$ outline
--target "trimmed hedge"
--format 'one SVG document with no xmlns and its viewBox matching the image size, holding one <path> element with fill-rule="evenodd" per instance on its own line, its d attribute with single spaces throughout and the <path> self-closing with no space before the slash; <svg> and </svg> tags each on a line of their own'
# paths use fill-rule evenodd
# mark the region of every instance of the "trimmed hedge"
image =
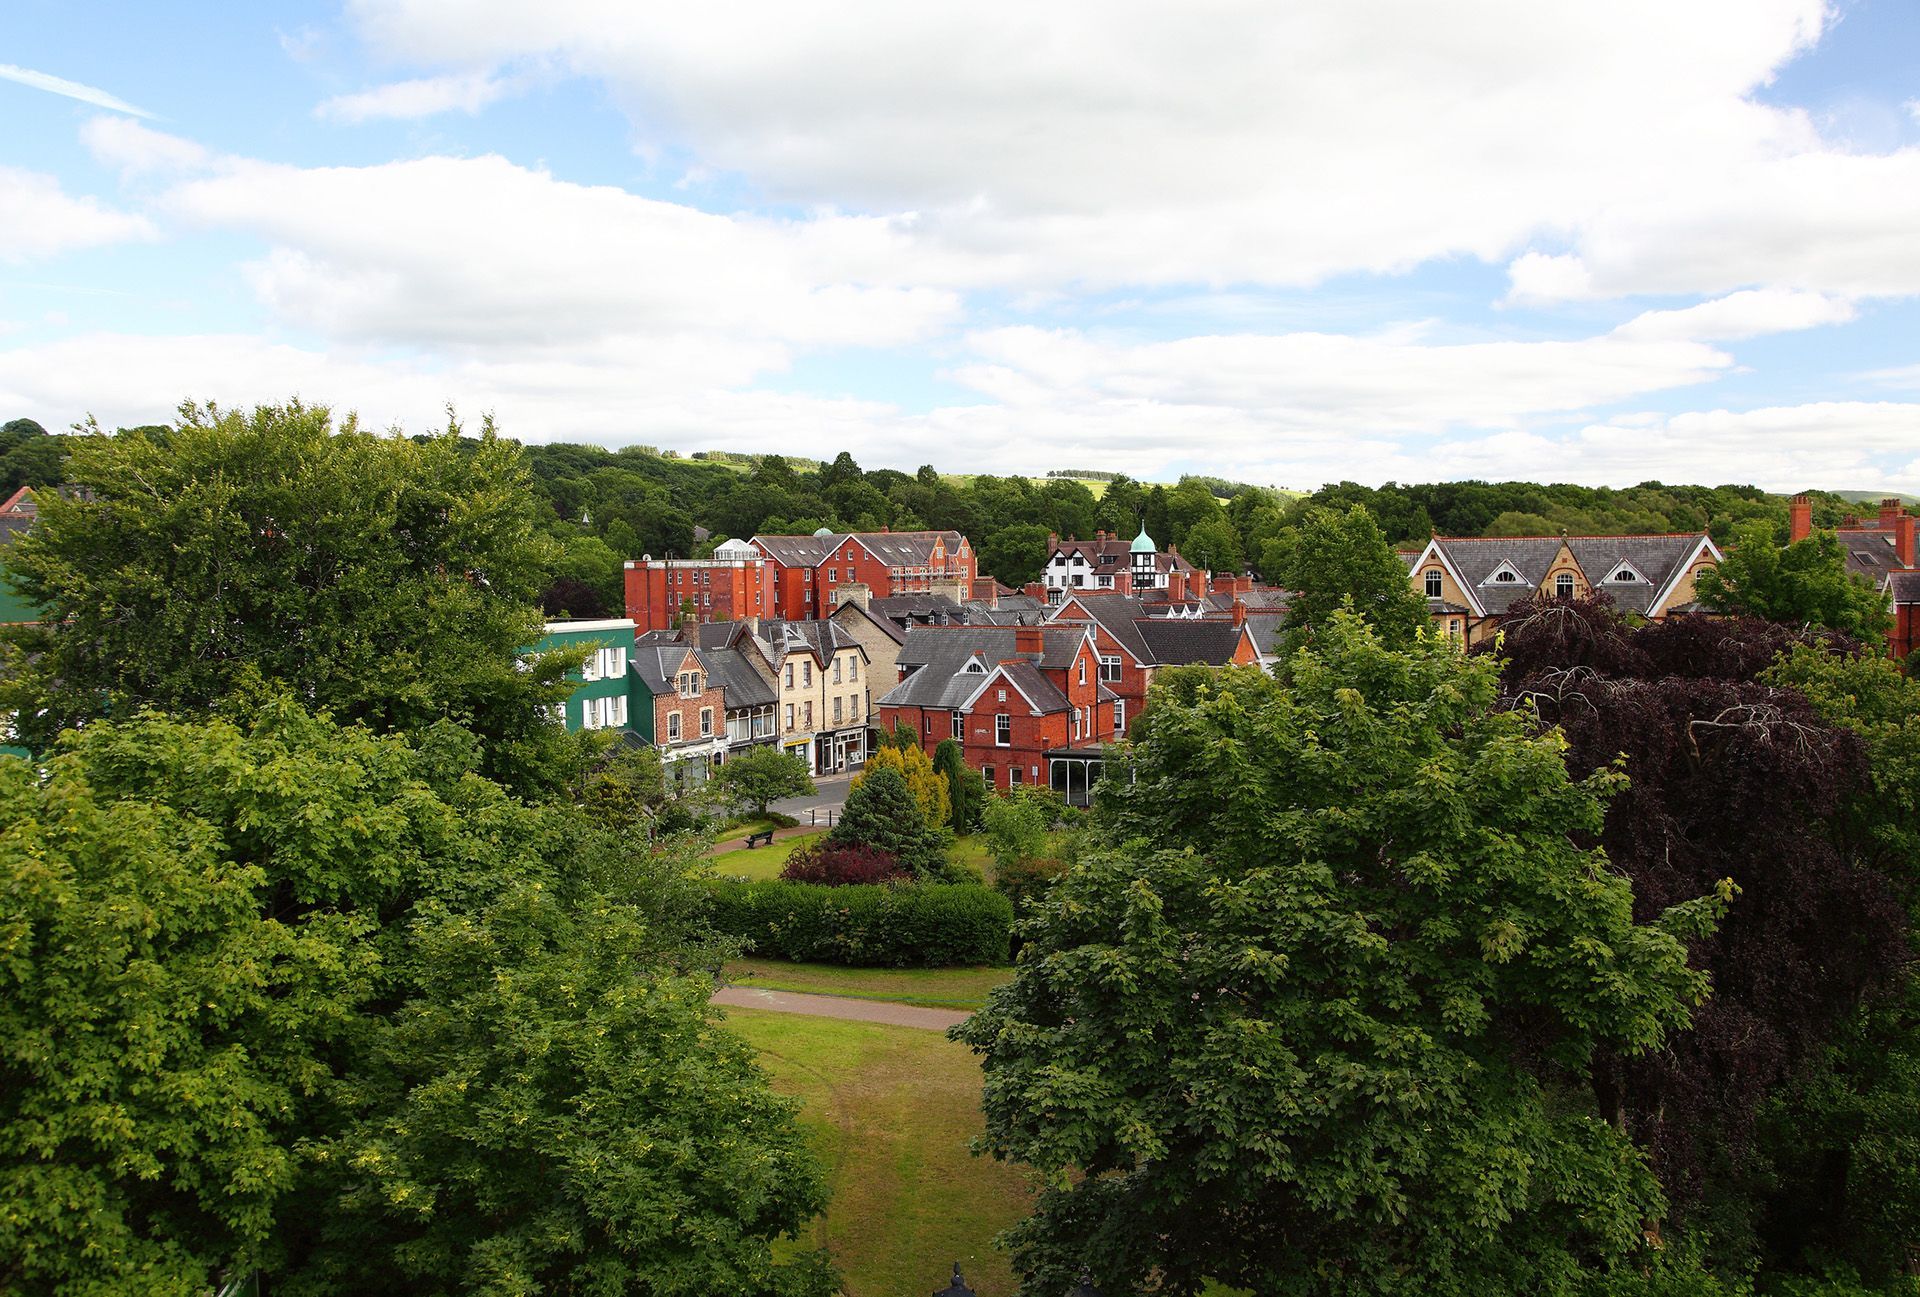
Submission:
<svg viewBox="0 0 1920 1297">
<path fill-rule="evenodd" d="M 984 886 L 967 884 L 869 885 L 828 886 L 790 883 L 717 880 L 710 883 L 712 925 L 721 933 L 746 940 L 757 956 L 857 966 L 938 967 L 1009 963 L 1012 908 L 1007 898 Z"/>
</svg>

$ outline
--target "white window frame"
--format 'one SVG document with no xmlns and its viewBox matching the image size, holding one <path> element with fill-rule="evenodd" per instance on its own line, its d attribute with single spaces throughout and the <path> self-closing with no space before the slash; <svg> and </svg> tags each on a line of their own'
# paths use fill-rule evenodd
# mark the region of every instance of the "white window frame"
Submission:
<svg viewBox="0 0 1920 1297">
<path fill-rule="evenodd" d="M 1100 667 L 1099 678 L 1102 683 L 1116 683 L 1120 681 L 1124 666 L 1123 659 L 1117 655 L 1102 655 L 1100 659 Z"/>
<path fill-rule="evenodd" d="M 995 717 L 995 745 L 999 747 L 1010 747 L 1012 735 L 1012 719 L 1010 715 L 1005 713 L 998 713 Z"/>
<path fill-rule="evenodd" d="M 1425 598 L 1443 598 L 1444 580 L 1442 569 L 1438 567 L 1428 567 L 1424 573 L 1424 580 Z"/>
<path fill-rule="evenodd" d="M 1125 733 L 1125 701 L 1117 698 L 1113 704 L 1114 732 L 1117 737 Z"/>
<path fill-rule="evenodd" d="M 965 718 L 963 712 L 957 709 L 950 711 L 950 724 L 951 728 L 950 737 L 957 741 L 964 741 L 965 731 Z"/>
<path fill-rule="evenodd" d="M 709 738 L 713 732 L 713 708 L 704 706 L 700 711 L 700 736 Z"/>
<path fill-rule="evenodd" d="M 677 709 L 668 713 L 667 737 L 669 741 L 678 741 L 682 735 L 681 714 Z"/>
</svg>

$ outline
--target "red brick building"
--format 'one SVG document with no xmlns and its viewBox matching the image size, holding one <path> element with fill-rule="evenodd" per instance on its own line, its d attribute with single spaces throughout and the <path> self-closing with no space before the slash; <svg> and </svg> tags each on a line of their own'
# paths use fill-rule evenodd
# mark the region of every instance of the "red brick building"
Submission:
<svg viewBox="0 0 1920 1297">
<path fill-rule="evenodd" d="M 961 741 L 965 762 L 997 790 L 1034 785 L 1051 787 L 1076 804 L 1085 804 L 1098 773 L 1102 746 L 1115 740 L 1115 695 L 1099 682 L 1099 661 L 1090 632 L 1083 626 L 919 626 L 908 634 L 896 661 L 901 681 L 875 702 L 876 720 L 885 729 L 904 721 L 918 732 L 929 756 L 945 738 Z"/>
<path fill-rule="evenodd" d="M 1194 604 L 1195 615 L 1163 615 L 1168 605 L 1117 594 L 1092 593 L 1071 595 L 1049 615 L 1050 623 L 1087 626 L 1093 635 L 1101 683 L 1116 696 L 1116 730 L 1124 734 L 1144 708 L 1147 692 L 1159 667 L 1198 664 L 1220 666 L 1258 663 L 1260 652 L 1247 626 L 1245 604 L 1234 602 L 1226 615 L 1202 615 Z"/>
<path fill-rule="evenodd" d="M 718 620 L 771 619 L 806 621 L 830 615 L 840 602 L 835 593 L 845 586 L 861 586 L 876 599 L 911 593 L 945 591 L 959 601 L 968 598 L 977 576 L 977 560 L 967 539 L 954 531 L 836 533 L 823 529 L 811 536 L 756 536 L 752 541 L 730 540 L 717 547 L 712 559 L 655 559 L 650 555 L 625 563 L 626 612 L 642 631 L 671 628 L 679 618 L 701 623 Z"/>
<path fill-rule="evenodd" d="M 1887 577 L 1886 587 L 1892 603 L 1895 624 L 1889 634 L 1889 647 L 1896 660 L 1903 661 L 1920 649 L 1920 570 L 1891 574 Z"/>
<path fill-rule="evenodd" d="M 775 616 L 773 573 L 763 555 L 746 542 L 729 541 L 720 546 L 711 559 L 629 559 L 624 566 L 625 603 L 628 615 L 641 633 L 671 629 L 683 619 L 698 624 L 716 621 L 738 621 Z"/>
</svg>

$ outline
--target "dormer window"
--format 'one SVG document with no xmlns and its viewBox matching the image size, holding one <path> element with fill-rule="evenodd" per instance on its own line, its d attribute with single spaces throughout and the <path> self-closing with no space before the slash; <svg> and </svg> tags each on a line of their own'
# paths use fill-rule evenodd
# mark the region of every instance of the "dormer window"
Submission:
<svg viewBox="0 0 1920 1297">
<path fill-rule="evenodd" d="M 1607 579 L 1608 583 L 1641 583 L 1645 580 L 1629 565 L 1624 563 L 1619 565 Z"/>
<path fill-rule="evenodd" d="M 962 672 L 973 674 L 986 674 L 985 664 L 978 658 L 973 658 L 966 662 L 962 668 Z"/>
</svg>

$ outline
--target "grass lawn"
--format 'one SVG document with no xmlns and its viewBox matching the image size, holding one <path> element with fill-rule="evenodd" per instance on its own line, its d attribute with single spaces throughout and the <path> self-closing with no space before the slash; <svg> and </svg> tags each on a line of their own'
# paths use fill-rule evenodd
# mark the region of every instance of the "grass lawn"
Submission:
<svg viewBox="0 0 1920 1297">
<path fill-rule="evenodd" d="M 1010 1265 L 990 1240 L 1027 1212 L 1032 1198 L 1024 1172 L 968 1153 L 967 1142 L 982 1131 L 980 1069 L 971 1051 L 933 1031 L 730 1007 L 727 1024 L 756 1048 L 777 1089 L 803 1099 L 802 1119 L 828 1172 L 832 1199 L 818 1226 L 818 1239 L 829 1248 L 852 1297 L 888 1297 L 933 1291 L 944 1285 L 956 1259 L 974 1290 L 997 1297 L 1015 1290 Z"/>
<path fill-rule="evenodd" d="M 726 964 L 725 978 L 737 984 L 765 989 L 854 997 L 930 1007 L 979 1009 L 988 991 L 1012 978 L 1012 968 L 987 966 L 944 969 L 875 969 L 744 957 Z"/>
<path fill-rule="evenodd" d="M 726 877 L 744 876 L 755 881 L 777 879 L 791 852 L 801 845 L 823 835 L 824 829 L 820 833 L 800 835 L 776 841 L 769 845 L 741 850 L 736 845 L 745 839 L 746 832 L 731 833 L 723 840 L 723 844 L 735 844 L 734 848 L 709 857 L 709 870 L 716 875 Z"/>
</svg>

